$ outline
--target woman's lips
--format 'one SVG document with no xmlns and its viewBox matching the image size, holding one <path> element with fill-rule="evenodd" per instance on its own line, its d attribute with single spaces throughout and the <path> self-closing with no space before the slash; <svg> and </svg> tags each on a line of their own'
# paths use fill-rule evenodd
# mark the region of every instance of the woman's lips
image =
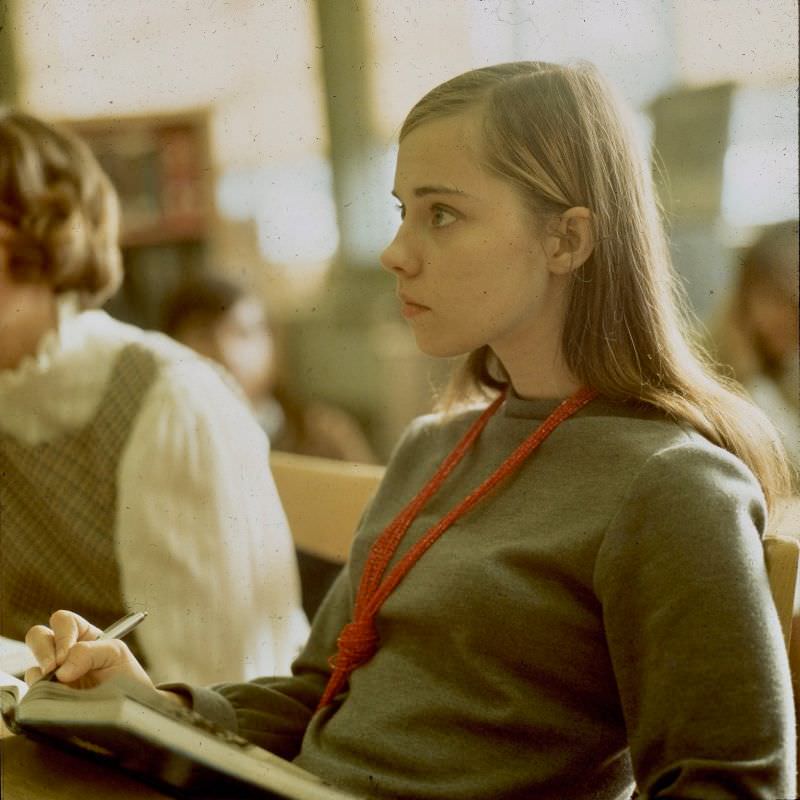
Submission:
<svg viewBox="0 0 800 800">
<path fill-rule="evenodd" d="M 404 300 L 401 299 L 401 313 L 404 318 L 411 318 L 417 316 L 422 313 L 429 310 L 429 308 L 410 301 Z"/>
</svg>

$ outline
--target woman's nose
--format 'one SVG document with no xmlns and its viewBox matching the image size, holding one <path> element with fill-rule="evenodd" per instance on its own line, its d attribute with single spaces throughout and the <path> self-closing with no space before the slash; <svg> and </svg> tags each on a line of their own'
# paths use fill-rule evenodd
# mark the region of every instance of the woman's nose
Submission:
<svg viewBox="0 0 800 800">
<path fill-rule="evenodd" d="M 394 273 L 401 272 L 407 274 L 415 274 L 419 269 L 420 260 L 414 253 L 401 226 L 394 238 L 380 255 L 380 262 L 384 269 Z"/>
</svg>

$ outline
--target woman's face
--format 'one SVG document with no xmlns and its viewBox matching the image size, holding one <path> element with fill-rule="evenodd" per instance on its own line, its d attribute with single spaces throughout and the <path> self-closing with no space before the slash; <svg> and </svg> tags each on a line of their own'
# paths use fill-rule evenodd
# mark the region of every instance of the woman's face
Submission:
<svg viewBox="0 0 800 800">
<path fill-rule="evenodd" d="M 273 342 L 261 304 L 255 298 L 242 298 L 233 305 L 216 327 L 216 340 L 220 359 L 238 381 L 251 401 L 256 402 L 269 394 L 273 380 L 274 360 L 274 349 Z"/>
<path fill-rule="evenodd" d="M 175 333 L 177 339 L 201 354 L 222 364 L 238 382 L 251 402 L 257 403 L 271 393 L 274 380 L 275 358 L 273 341 L 262 307 L 255 298 L 244 297 L 236 302 L 211 325 L 202 318 L 188 317 Z"/>
<path fill-rule="evenodd" d="M 16 279 L 11 273 L 8 243 L 14 231 L 5 223 L 0 220 L 0 369 L 14 367 L 26 356 L 34 353 L 41 338 L 57 325 L 56 297 L 50 285 L 44 281 L 26 281 Z"/>
<path fill-rule="evenodd" d="M 26 310 L 26 305 L 30 291 L 30 284 L 15 280 L 11 274 L 9 251 L 9 245 L 3 242 L 10 241 L 13 231 L 5 222 L 0 221 L 0 338 L 5 338 L 9 335 L 5 331 L 13 325 L 15 331 L 19 323 L 19 319 L 25 315 L 19 312 Z"/>
<path fill-rule="evenodd" d="M 393 192 L 399 201 L 402 221 L 395 237 L 380 257 L 384 267 L 395 275 L 403 315 L 408 320 L 420 349 L 427 354 L 445 357 L 459 355 L 489 344 L 503 363 L 541 350 L 559 340 L 564 318 L 563 282 L 548 269 L 548 259 L 534 217 L 511 185 L 482 168 L 478 157 L 479 131 L 476 117 L 469 113 L 423 123 L 404 138 L 399 149 Z"/>
</svg>

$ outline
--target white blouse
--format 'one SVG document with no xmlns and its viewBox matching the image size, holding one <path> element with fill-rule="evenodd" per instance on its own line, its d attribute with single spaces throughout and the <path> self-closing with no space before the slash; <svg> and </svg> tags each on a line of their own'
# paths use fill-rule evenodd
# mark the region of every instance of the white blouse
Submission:
<svg viewBox="0 0 800 800">
<path fill-rule="evenodd" d="M 0 371 L 0 430 L 25 444 L 39 444 L 88 423 L 102 399 L 118 353 L 125 345 L 137 341 L 159 356 L 162 366 L 143 403 L 119 462 L 115 540 L 121 574 L 122 594 L 127 608 L 149 610 L 149 617 L 136 631 L 154 682 L 181 680 L 194 684 L 246 680 L 261 675 L 288 674 L 290 664 L 305 641 L 309 627 L 301 606 L 299 581 L 290 532 L 268 465 L 269 443 L 247 407 L 211 366 L 167 337 L 120 323 L 101 311 L 77 312 L 70 298 L 60 303 L 58 328 L 43 339 L 37 353 L 12 370 Z"/>
</svg>

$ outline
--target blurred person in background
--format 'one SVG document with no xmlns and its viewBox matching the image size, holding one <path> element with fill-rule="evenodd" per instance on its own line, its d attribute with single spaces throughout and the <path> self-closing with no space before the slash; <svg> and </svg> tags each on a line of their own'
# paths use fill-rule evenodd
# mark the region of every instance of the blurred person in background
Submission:
<svg viewBox="0 0 800 800">
<path fill-rule="evenodd" d="M 737 282 L 732 294 L 711 325 L 712 345 L 720 362 L 731 369 L 735 378 L 745 387 L 753 399 L 767 414 L 779 431 L 796 470 L 800 467 L 800 388 L 798 334 L 798 219 L 767 225 L 743 254 Z"/>
<path fill-rule="evenodd" d="M 217 273 L 203 272 L 184 279 L 166 299 L 163 306 L 162 329 L 173 338 L 224 367 L 241 387 L 257 420 L 269 437 L 272 449 L 305 455 L 362 463 L 376 463 L 371 446 L 354 418 L 337 407 L 322 403 L 303 403 L 287 390 L 281 376 L 279 346 L 261 301 L 237 282 Z M 341 569 L 341 565 L 298 548 L 296 554 L 301 581 L 302 601 L 305 612 L 311 619 Z"/>
<path fill-rule="evenodd" d="M 307 635 L 307 621 L 301 608 L 297 568 L 286 520 L 267 466 L 269 443 L 238 396 L 205 361 L 166 337 L 120 323 L 95 307 L 115 292 L 121 278 L 117 195 L 86 144 L 68 132 L 13 109 L 0 109 L 0 508 L 2 512 L 0 634 L 20 640 L 34 623 L 63 607 L 79 608 L 104 627 L 128 611 L 147 609 L 151 617 L 128 640 L 151 671 L 165 679 L 190 674 L 203 685 L 234 674 L 244 679 L 272 671 L 286 672 Z"/>
<path fill-rule="evenodd" d="M 289 392 L 281 375 L 278 349 L 262 303 L 256 296 L 234 281 L 218 274 L 205 272 L 191 277 L 180 284 L 165 300 L 162 328 L 170 336 L 225 367 L 239 384 L 247 397 L 259 422 L 268 435 L 273 449 L 289 452 L 354 462 L 375 463 L 376 459 L 371 446 L 356 420 L 340 408 L 324 403 L 304 403 Z"/>
</svg>

